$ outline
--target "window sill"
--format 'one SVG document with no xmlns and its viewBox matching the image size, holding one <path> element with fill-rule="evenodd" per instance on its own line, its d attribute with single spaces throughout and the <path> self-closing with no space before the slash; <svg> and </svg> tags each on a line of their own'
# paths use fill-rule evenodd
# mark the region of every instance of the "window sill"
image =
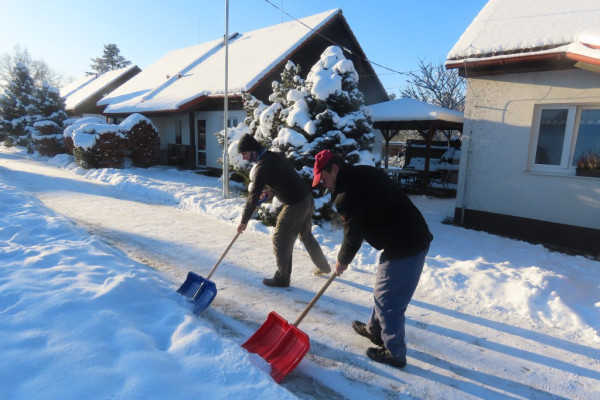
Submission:
<svg viewBox="0 0 600 400">
<path fill-rule="evenodd" d="M 531 170 L 527 170 L 525 171 L 527 174 L 534 175 L 551 177 L 564 178 L 580 178 L 587 179 L 592 178 L 592 179 L 596 178 L 596 179 L 600 178 L 600 174 L 596 175 L 581 175 L 576 173 L 572 170 L 568 172 L 549 171 Z"/>
</svg>

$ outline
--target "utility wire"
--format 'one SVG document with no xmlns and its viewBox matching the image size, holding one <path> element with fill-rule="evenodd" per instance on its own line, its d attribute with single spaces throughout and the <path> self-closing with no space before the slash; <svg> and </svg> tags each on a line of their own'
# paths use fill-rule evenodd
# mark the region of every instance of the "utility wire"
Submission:
<svg viewBox="0 0 600 400">
<path fill-rule="evenodd" d="M 269 4 L 280 11 L 285 14 L 292 19 L 308 28 L 310 30 L 327 40 L 333 44 L 339 47 L 348 53 L 362 59 L 367 62 L 371 64 L 392 72 L 394 74 L 408 75 L 410 73 L 404 72 L 400 72 L 377 63 L 364 57 L 359 54 L 355 54 L 349 49 L 337 43 L 331 39 L 316 31 L 311 27 L 305 24 L 304 23 L 288 13 L 281 8 L 274 4 L 269 0 L 264 0 Z"/>
</svg>

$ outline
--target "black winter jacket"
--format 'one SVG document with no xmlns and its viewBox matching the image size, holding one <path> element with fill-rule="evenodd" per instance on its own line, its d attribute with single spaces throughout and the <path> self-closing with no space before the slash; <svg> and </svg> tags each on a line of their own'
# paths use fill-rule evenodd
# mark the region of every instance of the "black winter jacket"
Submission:
<svg viewBox="0 0 600 400">
<path fill-rule="evenodd" d="M 338 261 L 343 264 L 350 264 L 365 239 L 374 249 L 383 250 L 381 261 L 407 257 L 424 250 L 429 244 L 433 238 L 421 213 L 402 190 L 385 175 L 382 171 L 370 166 L 343 166 L 338 173 L 333 194 L 337 211 L 343 221 L 344 233 L 344 238 L 337 257 Z"/>
<path fill-rule="evenodd" d="M 265 151 L 259 158 L 255 167 L 255 176 L 247 200 L 242 217 L 241 223 L 247 224 L 253 214 L 263 190 L 267 186 L 271 191 L 283 204 L 292 205 L 298 203 L 306 197 L 310 192 L 308 184 L 304 182 L 290 163 L 286 160 L 282 154 L 269 151 Z"/>
</svg>

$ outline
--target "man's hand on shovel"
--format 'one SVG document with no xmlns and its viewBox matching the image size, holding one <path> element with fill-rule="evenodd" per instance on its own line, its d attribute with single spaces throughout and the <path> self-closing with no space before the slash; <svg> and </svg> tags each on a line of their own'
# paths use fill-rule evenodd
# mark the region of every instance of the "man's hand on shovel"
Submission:
<svg viewBox="0 0 600 400">
<path fill-rule="evenodd" d="M 257 205 L 257 208 L 263 203 L 271 197 L 271 192 L 270 190 L 266 190 L 262 192 Z M 237 226 L 237 232 L 241 234 L 243 232 L 244 232 L 247 227 L 247 224 L 241 223 Z"/>
<path fill-rule="evenodd" d="M 247 224 L 240 223 L 237 228 L 237 232 L 240 233 L 241 233 L 246 229 L 247 225 Z"/>
<path fill-rule="evenodd" d="M 347 264 L 342 264 L 338 261 L 337 260 L 335 267 L 337 276 L 339 276 L 347 269 L 349 265 Z"/>
</svg>

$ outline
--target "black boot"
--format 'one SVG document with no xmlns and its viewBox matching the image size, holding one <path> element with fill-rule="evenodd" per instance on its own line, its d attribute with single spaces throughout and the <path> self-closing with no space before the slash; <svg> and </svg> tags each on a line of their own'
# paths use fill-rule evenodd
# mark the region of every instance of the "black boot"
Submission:
<svg viewBox="0 0 600 400">
<path fill-rule="evenodd" d="M 383 341 L 380 336 L 376 336 L 367 331 L 366 326 L 366 324 L 359 321 L 353 321 L 352 326 L 355 332 L 364 337 L 368 338 L 374 344 L 378 346 L 382 346 L 383 345 Z"/>
<path fill-rule="evenodd" d="M 272 277 L 274 278 L 266 278 L 263 280 L 263 284 L 267 286 L 274 287 L 289 287 L 289 281 L 285 281 L 277 279 L 278 278 Z"/>
<path fill-rule="evenodd" d="M 393 356 L 385 347 L 372 347 L 367 349 L 366 353 L 369 358 L 377 362 L 391 365 L 398 368 L 403 368 L 407 363 L 405 358 L 401 358 Z"/>
</svg>

